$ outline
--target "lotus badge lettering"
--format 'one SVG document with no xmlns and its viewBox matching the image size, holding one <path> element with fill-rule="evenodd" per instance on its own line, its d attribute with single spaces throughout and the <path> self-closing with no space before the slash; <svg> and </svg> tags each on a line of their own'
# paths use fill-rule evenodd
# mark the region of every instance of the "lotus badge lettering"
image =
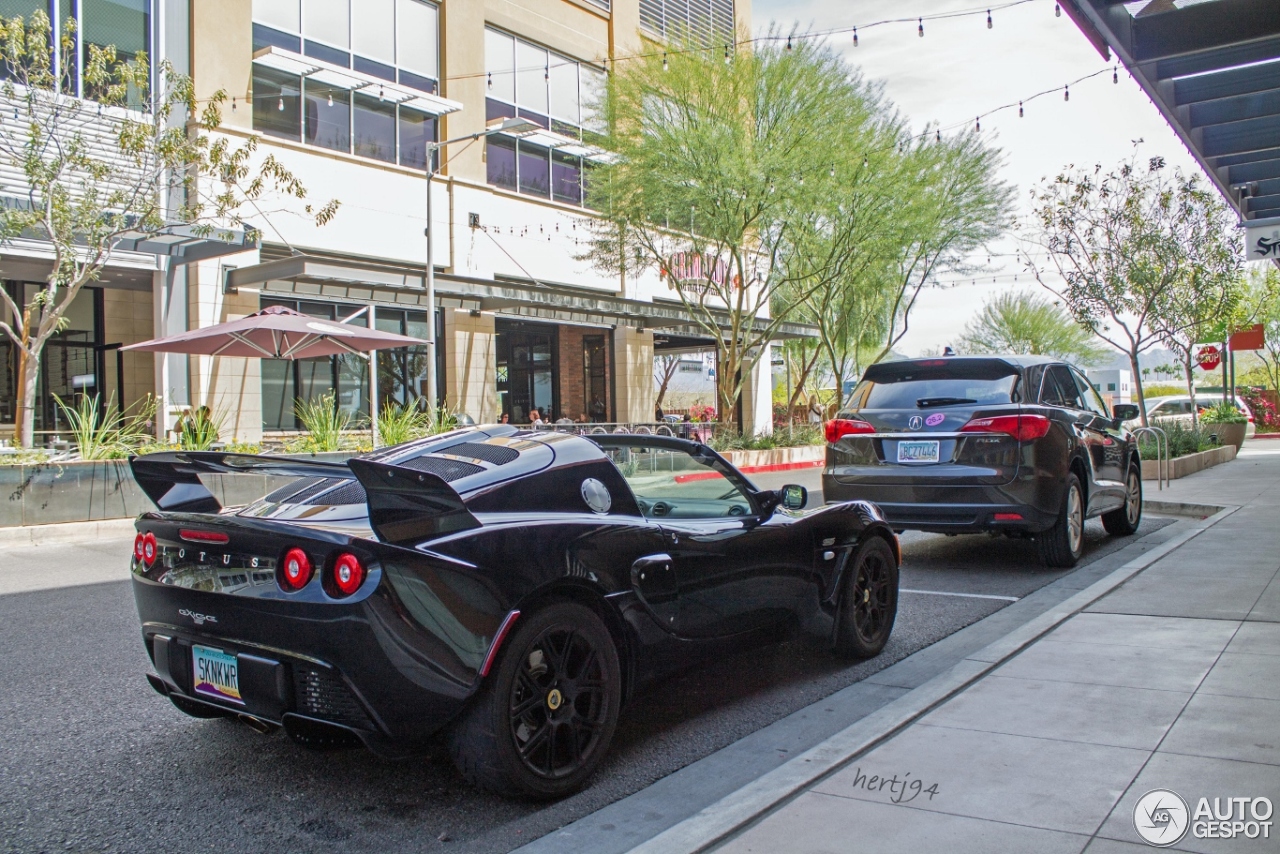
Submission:
<svg viewBox="0 0 1280 854">
<path fill-rule="evenodd" d="M 192 619 L 197 626 L 202 625 L 207 622 L 212 623 L 218 623 L 217 618 L 211 615 L 207 615 L 186 609 L 180 609 L 178 613 L 182 616 Z"/>
</svg>

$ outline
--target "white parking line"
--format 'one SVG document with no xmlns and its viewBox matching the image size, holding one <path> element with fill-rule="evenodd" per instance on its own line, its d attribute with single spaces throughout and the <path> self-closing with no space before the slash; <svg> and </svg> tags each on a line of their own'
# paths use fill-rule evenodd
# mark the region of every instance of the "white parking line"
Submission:
<svg viewBox="0 0 1280 854">
<path fill-rule="evenodd" d="M 899 593 L 911 593 L 929 595 L 984 599 L 1014 602 L 1019 601 L 1019 597 L 951 592 L 899 588 Z"/>
</svg>

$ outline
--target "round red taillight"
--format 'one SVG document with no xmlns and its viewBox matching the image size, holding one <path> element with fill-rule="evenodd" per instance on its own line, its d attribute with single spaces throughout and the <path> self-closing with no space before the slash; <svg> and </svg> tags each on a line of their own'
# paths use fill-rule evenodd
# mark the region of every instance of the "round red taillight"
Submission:
<svg viewBox="0 0 1280 854">
<path fill-rule="evenodd" d="M 158 547 L 155 535 L 150 532 L 143 534 L 142 549 L 142 560 L 149 566 L 155 562 L 158 552 Z"/>
<path fill-rule="evenodd" d="M 334 561 L 332 571 L 332 581 L 335 595 L 342 596 L 349 596 L 356 592 L 363 582 L 365 575 L 365 570 L 357 557 L 350 553 L 342 553 Z"/>
<path fill-rule="evenodd" d="M 144 559 L 144 536 L 142 533 L 138 533 L 135 538 L 133 551 L 136 559 L 140 561 Z"/>
<path fill-rule="evenodd" d="M 313 567 L 309 558 L 303 550 L 295 547 L 288 550 L 282 558 L 280 570 L 280 584 L 286 591 L 296 591 L 302 589 L 311 579 Z"/>
</svg>

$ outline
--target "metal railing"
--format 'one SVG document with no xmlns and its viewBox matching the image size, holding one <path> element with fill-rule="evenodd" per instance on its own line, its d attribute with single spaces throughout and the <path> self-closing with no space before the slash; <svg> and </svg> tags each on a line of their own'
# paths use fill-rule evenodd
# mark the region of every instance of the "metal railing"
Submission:
<svg viewBox="0 0 1280 854">
<path fill-rule="evenodd" d="M 1164 485 L 1168 485 L 1171 464 L 1169 442 L 1166 432 L 1161 428 L 1153 426 L 1141 426 L 1131 431 L 1137 442 L 1140 436 L 1148 433 L 1154 436 L 1157 452 L 1157 477 L 1158 491 L 1162 490 Z"/>
</svg>

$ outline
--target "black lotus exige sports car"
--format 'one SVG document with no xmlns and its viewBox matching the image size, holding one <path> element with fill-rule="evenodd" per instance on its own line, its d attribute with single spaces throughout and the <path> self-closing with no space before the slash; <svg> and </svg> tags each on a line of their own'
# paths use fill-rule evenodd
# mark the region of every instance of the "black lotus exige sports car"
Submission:
<svg viewBox="0 0 1280 854">
<path fill-rule="evenodd" d="M 134 476 L 160 510 L 139 516 L 131 575 L 145 643 L 156 672 L 147 679 L 182 711 L 197 717 L 236 716 L 263 732 L 282 726 L 299 743 L 320 747 L 358 740 L 383 755 L 411 755 L 435 732 L 445 729 L 452 756 L 466 778 L 498 793 L 557 798 L 581 786 L 606 752 L 623 702 L 640 684 L 763 629 L 789 623 L 826 633 L 835 651 L 870 657 L 885 647 L 896 615 L 899 553 L 896 539 L 873 504 L 852 501 L 797 513 L 807 500 L 802 486 L 761 492 L 709 447 L 675 438 L 530 432 L 504 425 L 453 431 L 339 463 L 217 453 L 161 453 L 131 459 Z M 287 484 L 246 507 L 223 509 L 200 477 L 228 473 L 293 476 Z"/>
</svg>

